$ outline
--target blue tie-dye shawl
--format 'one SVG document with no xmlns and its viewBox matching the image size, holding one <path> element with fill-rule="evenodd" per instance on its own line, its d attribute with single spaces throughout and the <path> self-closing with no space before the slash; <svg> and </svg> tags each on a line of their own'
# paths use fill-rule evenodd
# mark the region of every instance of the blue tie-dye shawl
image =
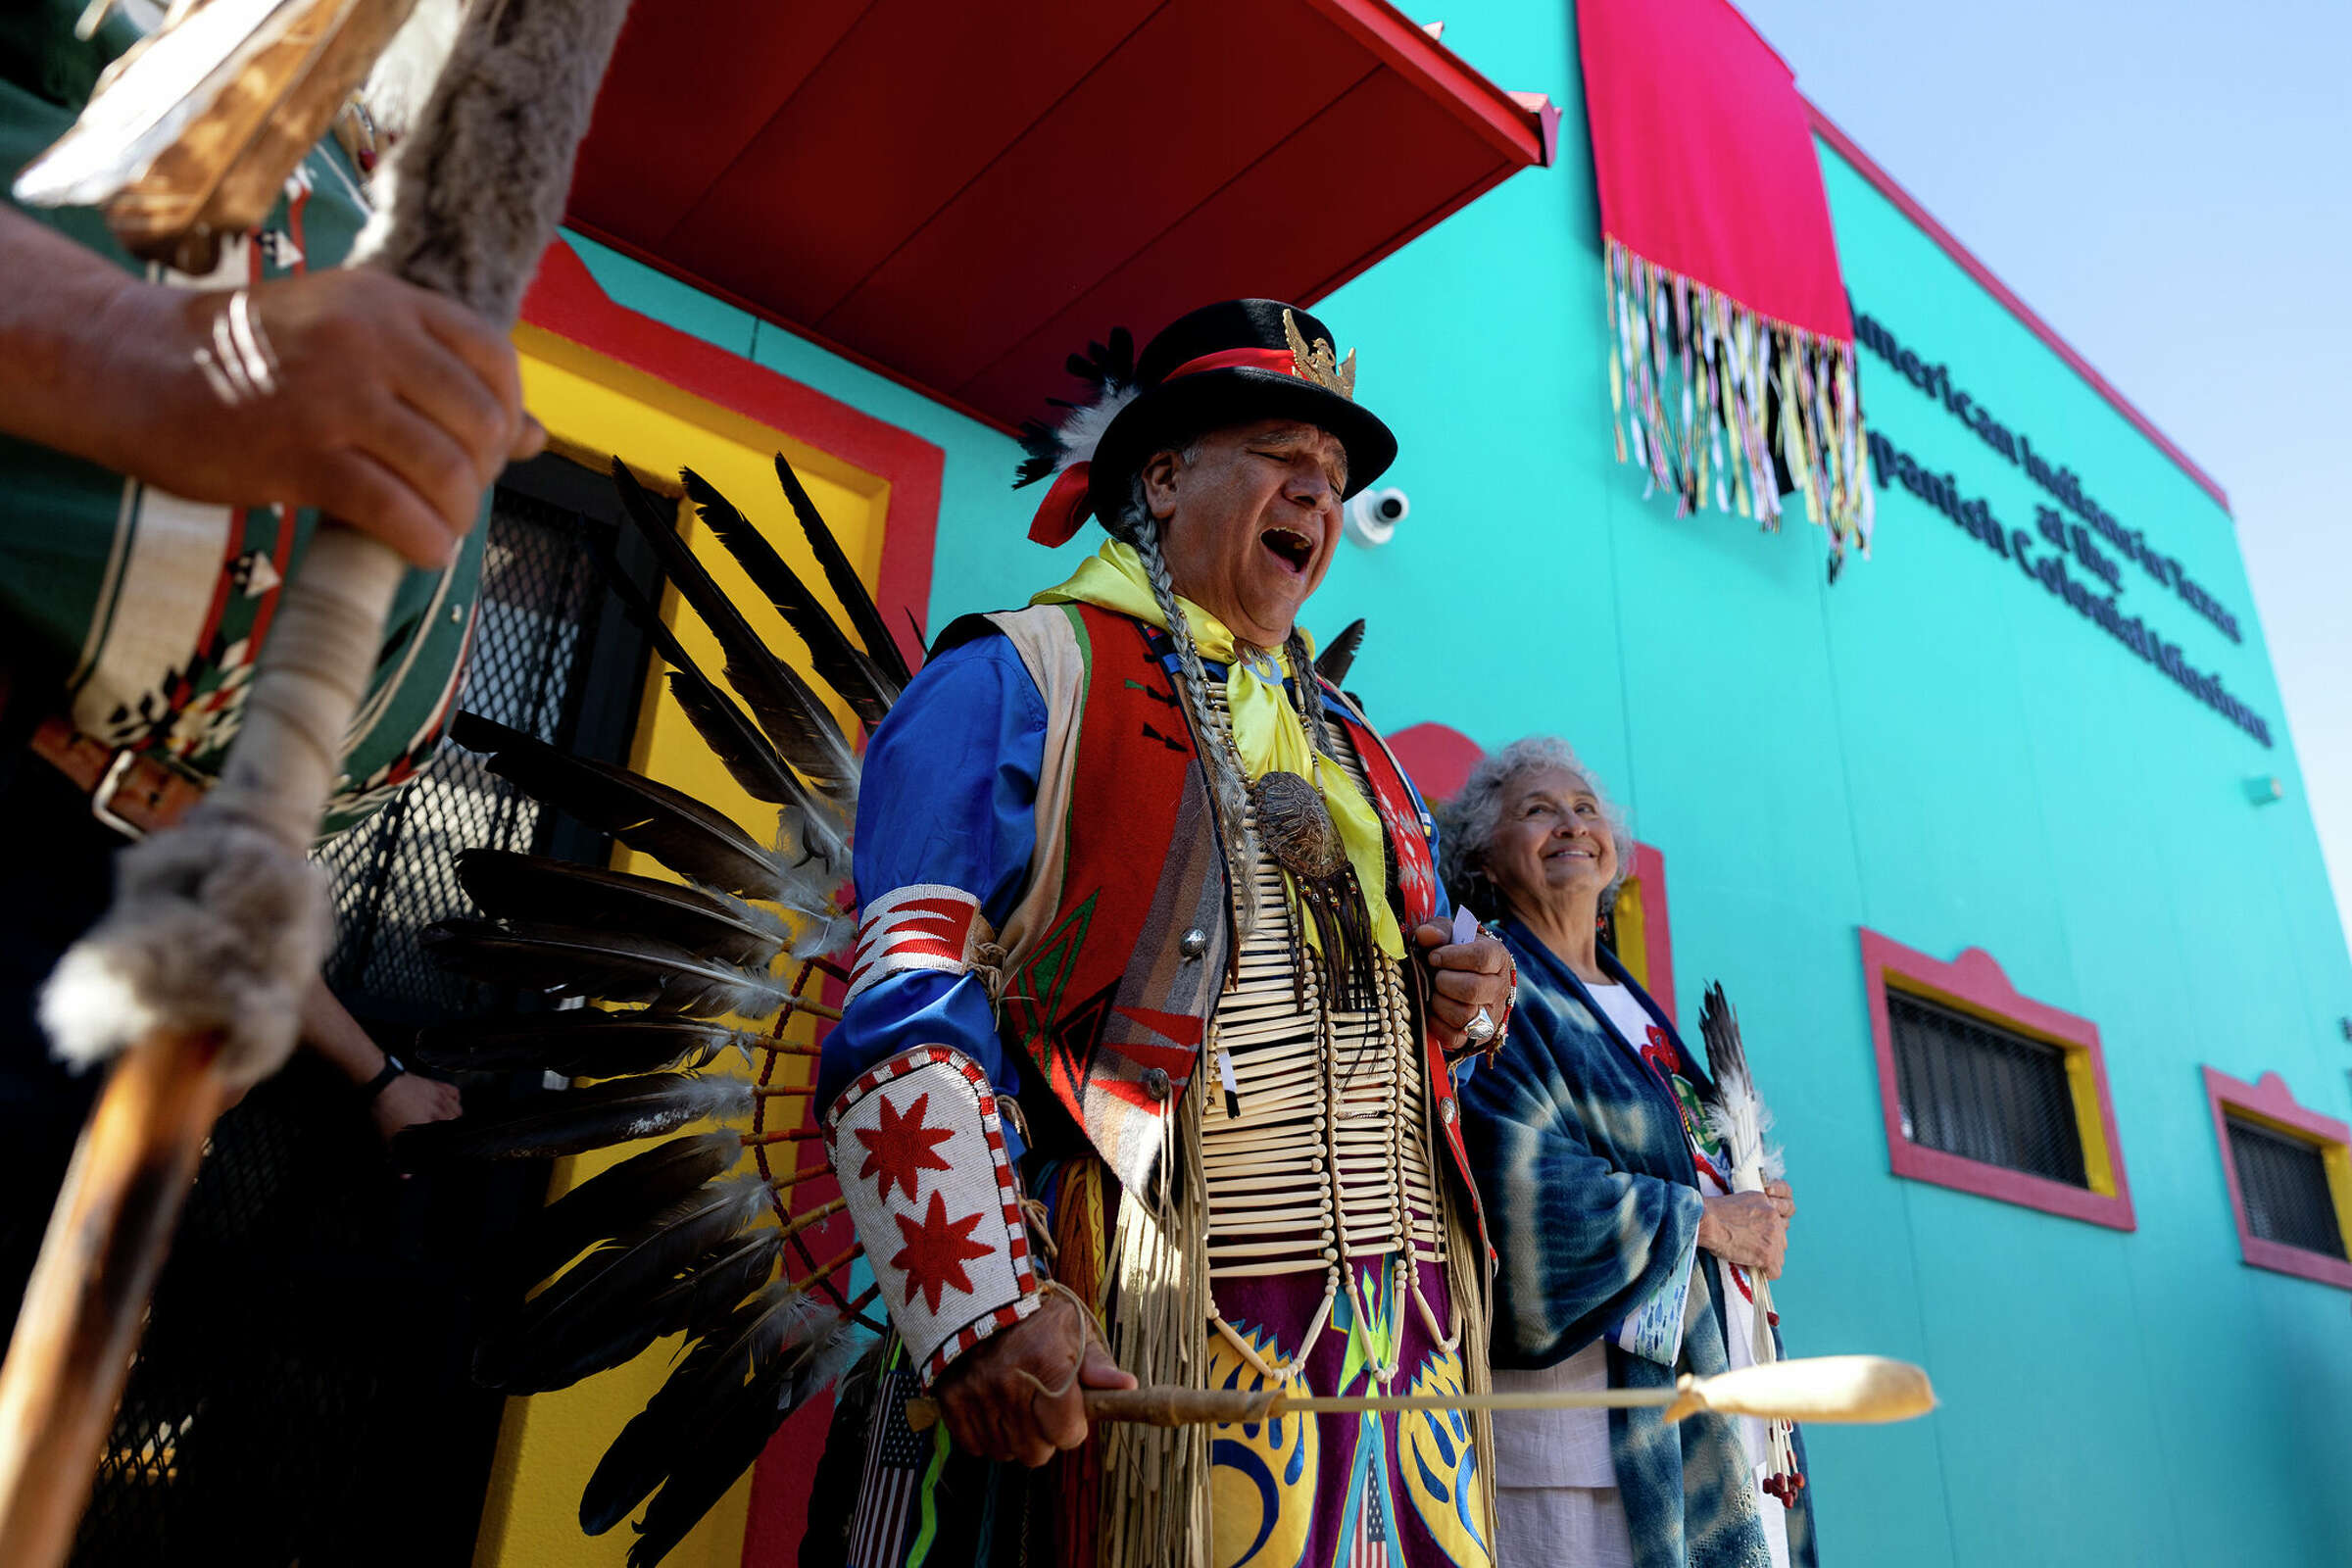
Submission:
<svg viewBox="0 0 2352 1568">
<path fill-rule="evenodd" d="M 1721 1277 L 1712 1254 L 1696 1252 L 1679 1362 L 1673 1368 L 1625 1351 L 1614 1341 L 1618 1323 L 1675 1278 L 1691 1252 L 1703 1203 L 1680 1116 L 1669 1087 L 1611 1027 L 1568 967 L 1517 921 L 1505 917 L 1499 928 L 1519 966 L 1519 998 L 1504 1050 L 1462 1082 L 1463 1128 L 1499 1259 L 1492 1350 L 1496 1368 L 1551 1367 L 1605 1336 L 1611 1387 L 1666 1387 L 1684 1370 L 1703 1376 L 1727 1371 Z M 1704 1413 L 1668 1428 L 1654 1409 L 1610 1412 L 1611 1452 L 1639 1568 L 1770 1568 L 1745 1453 L 1732 1419 Z M 1682 1060 L 1682 1075 L 1704 1097 L 1712 1086 L 1659 1010 L 1603 947 L 1601 964 L 1639 997 Z M 1792 1563 L 1817 1563 L 1807 1493 L 1787 1517 Z"/>
</svg>

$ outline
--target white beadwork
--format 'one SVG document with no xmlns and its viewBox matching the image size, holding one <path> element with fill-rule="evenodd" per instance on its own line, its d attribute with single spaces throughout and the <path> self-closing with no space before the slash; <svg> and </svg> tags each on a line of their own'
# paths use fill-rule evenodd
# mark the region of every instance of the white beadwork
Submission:
<svg viewBox="0 0 2352 1568">
<path fill-rule="evenodd" d="M 1432 1339 L 1448 1348 L 1458 1340 L 1459 1322 L 1442 1328 L 1420 1290 L 1417 1265 L 1446 1263 L 1445 1228 L 1426 1114 L 1425 1081 L 1400 962 L 1380 955 L 1374 964 L 1379 996 L 1367 1010 L 1324 1009 L 1321 965 L 1294 958 L 1302 941 L 1281 870 L 1269 857 L 1258 857 L 1250 892 L 1256 917 L 1237 956 L 1238 976 L 1211 1016 L 1205 1069 L 1194 1086 L 1202 1095 L 1201 1143 L 1205 1177 L 1211 1323 L 1259 1374 L 1280 1382 L 1305 1361 L 1328 1322 L 1334 1299 L 1346 1288 L 1360 1321 L 1368 1315 L 1355 1282 L 1361 1260 L 1394 1255 L 1396 1311 L 1409 1294 Z M 1317 1272 L 1325 1275 L 1325 1300 L 1296 1351 L 1282 1364 L 1270 1364 L 1217 1313 L 1212 1294 L 1215 1279 Z M 1369 798 L 1368 780 L 1344 729 L 1329 727 L 1330 751 Z M 1229 1076 L 1241 1113 L 1234 1116 L 1222 1088 Z M 1371 1369 L 1378 1383 L 1394 1375 L 1394 1363 Z M 1222 710 L 1223 689 L 1210 682 L 1210 703 Z M 1386 1343 L 1401 1343 L 1392 1324 Z"/>
</svg>

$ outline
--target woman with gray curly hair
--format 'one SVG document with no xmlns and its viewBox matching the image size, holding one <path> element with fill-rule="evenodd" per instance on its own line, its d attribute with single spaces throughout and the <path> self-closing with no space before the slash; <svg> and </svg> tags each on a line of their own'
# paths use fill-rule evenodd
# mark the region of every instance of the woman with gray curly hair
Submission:
<svg viewBox="0 0 2352 1568">
<path fill-rule="evenodd" d="M 1713 1087 L 1665 1015 L 1598 939 L 1599 918 L 1626 875 L 1633 840 L 1592 774 L 1559 739 L 1526 738 L 1482 760 L 1442 814 L 1446 879 L 1455 898 L 1494 923 L 1520 973 L 1511 1048 L 1463 1085 L 1463 1130 L 1500 1260 L 1492 1349 L 1496 1390 L 1652 1388 L 1748 1363 L 1754 1324 L 1748 1270 L 1779 1276 L 1793 1200 L 1786 1184 L 1737 1195 L 1701 1105 Z M 1761 1424 L 1706 1413 L 1668 1427 L 1654 1409 L 1499 1412 L 1495 1419 L 1498 1568 L 1565 1561 L 1587 1568 L 1779 1568 L 1815 1562 L 1809 1509 L 1793 1488 L 1786 1501 L 1761 1490 L 1767 1452 Z"/>
</svg>

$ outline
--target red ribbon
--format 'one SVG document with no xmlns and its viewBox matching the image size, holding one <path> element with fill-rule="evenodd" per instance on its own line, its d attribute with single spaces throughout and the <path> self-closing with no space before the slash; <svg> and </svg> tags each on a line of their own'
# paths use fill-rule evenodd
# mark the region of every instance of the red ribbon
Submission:
<svg viewBox="0 0 2352 1568">
<path fill-rule="evenodd" d="M 1088 504 L 1091 464 L 1079 462 L 1061 470 L 1041 502 L 1028 533 L 1030 540 L 1050 547 L 1057 547 L 1075 536 L 1084 522 Z"/>
<path fill-rule="evenodd" d="M 1296 357 L 1291 349 L 1238 348 L 1205 355 L 1184 363 L 1168 373 L 1162 383 L 1208 370 L 1233 368 L 1254 368 L 1273 371 L 1298 378 Z"/>
</svg>

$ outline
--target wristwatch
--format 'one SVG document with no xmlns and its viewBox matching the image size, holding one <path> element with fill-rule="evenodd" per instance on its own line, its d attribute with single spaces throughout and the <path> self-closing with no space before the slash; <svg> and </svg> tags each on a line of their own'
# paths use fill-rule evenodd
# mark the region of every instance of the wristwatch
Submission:
<svg viewBox="0 0 2352 1568">
<path fill-rule="evenodd" d="M 398 1057 L 386 1051 L 384 1064 L 377 1074 L 362 1087 L 360 1093 L 363 1103 L 371 1103 L 392 1081 L 407 1073 L 408 1069 Z"/>
</svg>

